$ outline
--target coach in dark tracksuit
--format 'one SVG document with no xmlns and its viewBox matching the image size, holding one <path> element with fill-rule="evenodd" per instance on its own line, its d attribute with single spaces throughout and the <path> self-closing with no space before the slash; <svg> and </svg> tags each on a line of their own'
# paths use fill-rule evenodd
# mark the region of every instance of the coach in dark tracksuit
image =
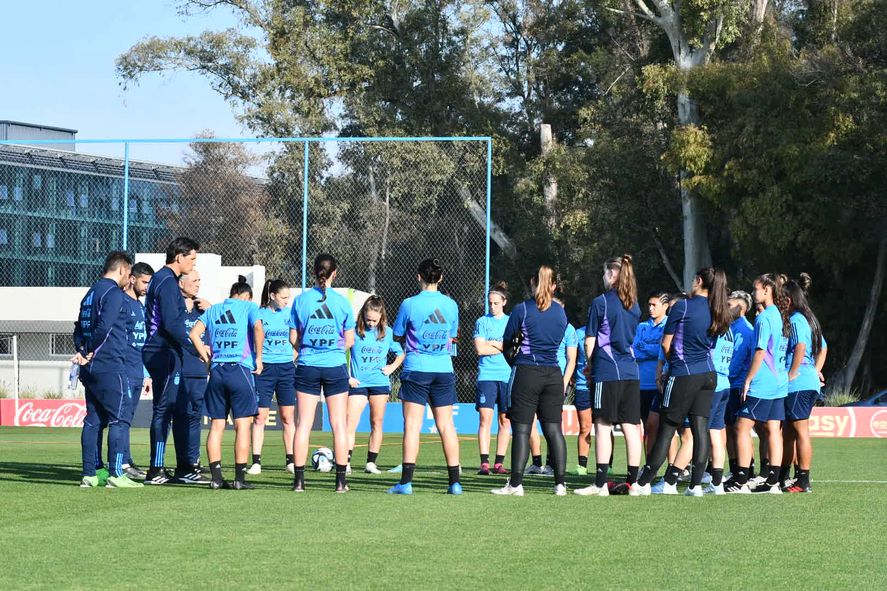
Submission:
<svg viewBox="0 0 887 591">
<path fill-rule="evenodd" d="M 199 482 L 200 478 L 192 468 L 188 457 L 186 441 L 176 445 L 177 468 L 174 476 L 164 470 L 165 447 L 180 388 L 183 350 L 189 345 L 184 331 L 186 310 L 179 286 L 179 277 L 193 270 L 197 255 L 198 243 L 188 238 L 176 238 L 167 248 L 165 266 L 155 274 L 151 281 L 146 297 L 145 307 L 148 335 L 143 351 L 144 364 L 152 379 L 153 391 L 153 413 L 150 433 L 151 461 L 145 484 L 165 484 L 173 480 L 180 483 Z"/>
<path fill-rule="evenodd" d="M 90 289 L 82 300 L 73 335 L 76 352 L 75 361 L 82 365 L 80 376 L 86 392 L 86 411 L 81 438 L 83 468 L 82 487 L 97 487 L 96 466 L 99 462 L 98 439 L 103 426 L 108 428 L 108 487 L 137 487 L 142 485 L 131 481 L 123 475 L 123 466 L 130 420 L 129 411 L 130 402 L 126 367 L 127 335 L 126 326 L 129 309 L 124 300 L 126 296 L 120 287 L 128 283 L 132 260 L 125 252 L 114 251 L 106 259 L 102 277 Z"/>
</svg>

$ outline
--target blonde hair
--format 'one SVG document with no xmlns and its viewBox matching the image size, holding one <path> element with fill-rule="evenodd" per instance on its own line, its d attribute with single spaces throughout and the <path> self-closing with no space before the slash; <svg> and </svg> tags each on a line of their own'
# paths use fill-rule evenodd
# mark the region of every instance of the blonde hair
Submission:
<svg viewBox="0 0 887 591">
<path fill-rule="evenodd" d="M 554 297 L 555 279 L 555 274 L 552 268 L 542 264 L 539 269 L 535 281 L 535 286 L 534 295 L 537 308 L 541 311 L 545 311 L 550 307 Z"/>
<path fill-rule="evenodd" d="M 612 287 L 616 289 L 617 295 L 621 301 L 625 309 L 631 309 L 638 301 L 636 280 L 633 268 L 632 256 L 629 254 L 625 254 L 621 257 L 614 257 L 607 260 L 604 266 L 606 270 L 618 271 L 618 276 Z"/>
</svg>

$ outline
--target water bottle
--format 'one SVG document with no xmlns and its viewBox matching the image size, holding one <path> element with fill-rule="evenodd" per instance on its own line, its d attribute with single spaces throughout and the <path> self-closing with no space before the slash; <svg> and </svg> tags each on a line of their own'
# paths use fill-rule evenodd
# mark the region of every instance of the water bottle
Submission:
<svg viewBox="0 0 887 591">
<path fill-rule="evenodd" d="M 72 392 L 76 390 L 80 372 L 80 365 L 74 361 L 69 372 L 68 383 L 68 390 Z"/>
</svg>

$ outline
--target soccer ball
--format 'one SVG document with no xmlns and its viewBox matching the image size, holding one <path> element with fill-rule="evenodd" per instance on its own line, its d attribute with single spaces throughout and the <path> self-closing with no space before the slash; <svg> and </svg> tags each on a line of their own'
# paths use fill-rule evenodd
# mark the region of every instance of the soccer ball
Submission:
<svg viewBox="0 0 887 591">
<path fill-rule="evenodd" d="M 333 452 L 329 448 L 323 447 L 314 451 L 311 458 L 313 468 L 318 471 L 323 472 L 330 472 L 333 466 L 334 458 Z"/>
</svg>

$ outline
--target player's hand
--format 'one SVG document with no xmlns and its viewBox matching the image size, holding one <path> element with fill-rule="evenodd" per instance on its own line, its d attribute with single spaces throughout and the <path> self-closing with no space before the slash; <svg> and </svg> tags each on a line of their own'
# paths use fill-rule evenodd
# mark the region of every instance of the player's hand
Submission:
<svg viewBox="0 0 887 591">
<path fill-rule="evenodd" d="M 388 376 L 390 376 L 395 370 L 396 369 L 393 364 L 390 364 L 383 367 L 382 370 L 383 375 Z"/>
<path fill-rule="evenodd" d="M 789 372 L 788 377 L 789 375 L 789 381 L 793 381 L 799 377 L 800 373 L 799 371 L 795 371 L 793 372 Z"/>
<path fill-rule="evenodd" d="M 88 362 L 86 358 L 81 355 L 81 353 L 77 352 L 70 360 L 71 362 L 81 366 L 86 365 Z"/>
<path fill-rule="evenodd" d="M 360 382 L 355 378 L 351 377 L 349 377 L 349 386 L 352 388 L 357 388 L 360 386 Z"/>
<path fill-rule="evenodd" d="M 821 386 L 825 386 L 826 381 L 822 372 L 818 372 L 818 375 L 820 383 Z"/>
<path fill-rule="evenodd" d="M 750 388 L 750 384 L 749 382 L 745 382 L 742 392 L 741 397 L 741 402 L 745 402 L 748 396 L 748 392 Z"/>
<path fill-rule="evenodd" d="M 212 304 L 208 300 L 201 298 L 195 298 L 195 303 L 198 309 L 202 312 L 208 310 Z"/>
<path fill-rule="evenodd" d="M 143 379 L 143 383 L 142 394 L 150 396 L 153 390 L 152 387 L 152 379 L 149 377 Z"/>
<path fill-rule="evenodd" d="M 591 364 L 587 363 L 585 367 L 583 369 L 583 373 L 586 378 L 587 382 L 590 383 L 593 381 L 592 377 L 592 373 Z"/>
<path fill-rule="evenodd" d="M 256 363 L 256 368 L 252 373 L 256 375 L 261 375 L 261 374 L 263 370 L 263 363 L 261 359 L 257 359 L 255 365 Z"/>
</svg>

